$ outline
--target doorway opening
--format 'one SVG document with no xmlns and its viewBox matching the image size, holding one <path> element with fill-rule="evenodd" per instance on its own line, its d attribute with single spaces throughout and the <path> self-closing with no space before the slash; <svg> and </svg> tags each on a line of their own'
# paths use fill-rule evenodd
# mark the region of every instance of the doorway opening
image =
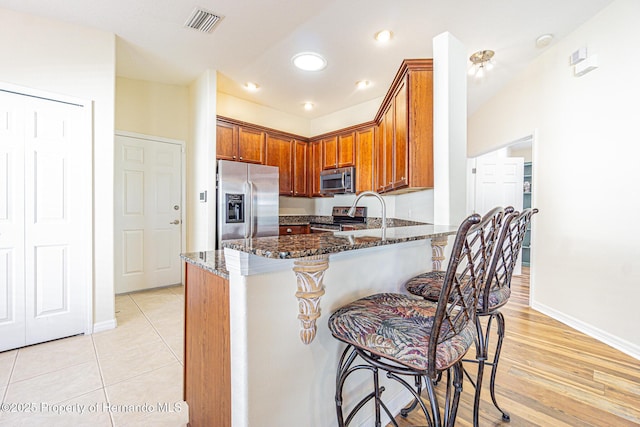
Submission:
<svg viewBox="0 0 640 427">
<path fill-rule="evenodd" d="M 469 214 L 476 212 L 480 214 L 485 213 L 494 206 L 512 206 L 518 211 L 535 206 L 534 202 L 535 182 L 535 170 L 539 170 L 535 164 L 535 131 L 524 137 L 508 143 L 497 149 L 469 159 L 468 164 L 468 180 L 467 209 Z M 530 249 L 531 233 L 531 228 L 525 236 L 522 249 L 514 275 L 524 275 L 529 276 L 532 266 L 532 261 Z M 529 300 L 534 283 L 530 280 L 529 291 Z"/>
</svg>

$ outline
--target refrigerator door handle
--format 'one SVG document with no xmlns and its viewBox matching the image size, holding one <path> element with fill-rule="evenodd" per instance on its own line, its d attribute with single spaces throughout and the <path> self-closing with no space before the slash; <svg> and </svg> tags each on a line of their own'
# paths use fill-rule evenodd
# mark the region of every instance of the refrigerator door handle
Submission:
<svg viewBox="0 0 640 427">
<path fill-rule="evenodd" d="M 245 195 L 245 204 L 244 208 L 245 210 L 244 233 L 244 238 L 246 239 L 251 237 L 251 233 L 252 203 L 252 197 L 251 199 L 252 194 L 250 182 L 248 181 L 243 183 L 243 191 Z"/>
<path fill-rule="evenodd" d="M 254 183 L 249 180 L 248 182 L 249 192 L 248 196 L 249 200 L 249 217 L 248 215 L 249 223 L 249 238 L 253 238 L 255 233 L 255 228 L 254 205 Z"/>
</svg>

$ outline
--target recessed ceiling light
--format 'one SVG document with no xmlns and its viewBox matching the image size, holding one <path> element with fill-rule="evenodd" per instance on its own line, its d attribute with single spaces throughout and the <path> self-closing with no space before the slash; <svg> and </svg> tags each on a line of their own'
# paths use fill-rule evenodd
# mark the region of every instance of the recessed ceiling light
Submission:
<svg viewBox="0 0 640 427">
<path fill-rule="evenodd" d="M 305 110 L 309 111 L 313 109 L 314 108 L 314 104 L 310 102 L 305 102 L 303 106 Z"/>
<path fill-rule="evenodd" d="M 361 80 L 357 82 L 356 81 L 356 85 L 358 89 L 363 89 L 367 88 L 370 84 L 371 83 L 367 80 Z"/>
<path fill-rule="evenodd" d="M 250 82 L 246 82 L 245 85 L 244 85 L 247 90 L 252 91 L 256 91 L 259 89 L 259 85 L 255 84 L 257 83 Z"/>
<path fill-rule="evenodd" d="M 323 69 L 326 67 L 327 63 L 326 59 L 320 55 L 316 53 L 312 52 L 303 52 L 295 55 L 292 59 L 292 61 L 296 67 L 302 70 L 307 71 L 318 71 Z"/>
<path fill-rule="evenodd" d="M 538 48 L 542 48 L 547 46 L 551 43 L 553 39 L 553 35 L 549 34 L 545 34 L 540 36 L 536 39 L 536 45 Z"/>
<path fill-rule="evenodd" d="M 388 41 L 390 40 L 392 36 L 392 32 L 389 30 L 381 30 L 375 34 L 375 37 L 376 41 L 383 43 Z"/>
</svg>

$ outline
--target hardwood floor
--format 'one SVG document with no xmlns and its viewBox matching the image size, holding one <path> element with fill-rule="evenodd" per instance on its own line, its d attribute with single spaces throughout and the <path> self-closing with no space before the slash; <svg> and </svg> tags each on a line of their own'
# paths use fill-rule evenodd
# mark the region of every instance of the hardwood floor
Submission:
<svg viewBox="0 0 640 427">
<path fill-rule="evenodd" d="M 506 332 L 496 383 L 496 392 L 498 403 L 511 417 L 511 423 L 503 422 L 499 412 L 492 404 L 488 388 L 490 369 L 485 369 L 479 426 L 596 426 L 611 427 L 640 425 L 640 361 L 612 348 L 528 307 L 529 287 L 528 269 L 523 269 L 524 275 L 512 278 L 512 293 L 509 303 L 501 310 L 505 316 Z M 466 379 L 455 426 L 472 426 L 473 388 Z M 400 416 L 395 419 L 401 427 L 426 425 L 426 421 L 420 411 L 416 409 L 405 419 Z M 441 403 L 443 384 L 438 386 Z M 474 366 L 467 365 L 473 373 Z"/>
</svg>

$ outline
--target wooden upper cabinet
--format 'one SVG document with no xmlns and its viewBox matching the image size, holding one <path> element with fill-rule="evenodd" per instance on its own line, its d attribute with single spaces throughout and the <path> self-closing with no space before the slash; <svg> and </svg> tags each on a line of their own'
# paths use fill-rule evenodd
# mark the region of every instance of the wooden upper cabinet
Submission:
<svg viewBox="0 0 640 427">
<path fill-rule="evenodd" d="M 373 125 L 365 129 L 359 130 L 355 132 L 355 144 L 356 160 L 355 164 L 356 182 L 356 193 L 375 190 L 375 173 L 374 175 L 376 155 L 375 154 L 375 127 Z"/>
<path fill-rule="evenodd" d="M 395 113 L 394 105 L 391 104 L 383 117 L 384 125 L 384 139 L 382 144 L 383 156 L 383 175 L 384 179 L 381 187 L 382 191 L 392 191 L 394 157 L 394 135 L 395 131 L 394 122 Z"/>
<path fill-rule="evenodd" d="M 355 165 L 355 132 L 349 131 L 343 134 L 339 134 L 322 139 L 323 151 L 323 169 L 332 169 L 340 167 L 347 167 Z"/>
<path fill-rule="evenodd" d="M 349 133 L 338 135 L 337 152 L 337 167 L 347 167 L 355 165 L 355 132 L 349 132 Z"/>
<path fill-rule="evenodd" d="M 394 97 L 394 136 L 393 159 L 393 174 L 390 183 L 393 189 L 399 189 L 408 186 L 408 119 L 409 121 L 407 104 L 408 102 L 407 83 L 406 78 L 401 84 Z"/>
<path fill-rule="evenodd" d="M 236 125 L 218 121 L 216 129 L 216 158 L 224 160 L 237 160 L 238 146 L 238 140 L 237 136 L 238 128 Z"/>
<path fill-rule="evenodd" d="M 240 126 L 238 130 L 238 160 L 243 162 L 252 163 L 264 164 L 265 156 L 265 132 L 260 130 L 253 129 Z"/>
<path fill-rule="evenodd" d="M 405 60 L 400 68 L 376 118 L 380 128 L 377 154 L 384 156 L 377 166 L 383 168 L 377 171 L 378 180 L 377 185 L 378 191 L 387 192 L 405 192 L 433 188 L 433 88 L 432 59 L 423 60 Z"/>
<path fill-rule="evenodd" d="M 337 136 L 333 136 L 322 140 L 322 165 L 323 169 L 329 169 L 336 168 L 338 163 L 338 140 Z"/>
<path fill-rule="evenodd" d="M 312 197 L 319 197 L 323 196 L 320 192 L 320 173 L 323 169 L 322 143 L 321 139 L 316 141 L 312 141 L 309 146 L 309 165 L 308 169 L 309 181 L 309 192 Z"/>
<path fill-rule="evenodd" d="M 434 188 L 433 147 L 433 67 L 431 59 L 412 59 L 403 61 L 373 121 L 328 133 L 310 139 L 218 116 L 216 158 L 274 165 L 280 168 L 280 195 L 320 197 L 320 172 L 327 169 L 356 166 L 356 192 L 373 189 L 379 192 L 404 192 Z"/>
<path fill-rule="evenodd" d="M 261 130 L 253 128 L 218 120 L 216 128 L 216 159 L 238 161 L 250 163 L 264 164 L 265 158 L 265 132 Z"/>
<path fill-rule="evenodd" d="M 293 187 L 292 176 L 293 170 L 292 147 L 292 139 L 267 134 L 266 139 L 266 165 L 275 166 L 279 167 L 279 191 L 280 195 L 290 196 L 293 195 Z"/>
<path fill-rule="evenodd" d="M 293 175 L 292 179 L 293 183 L 293 195 L 297 197 L 305 197 L 309 195 L 308 184 L 308 175 L 307 171 L 308 159 L 307 160 L 308 152 L 308 146 L 307 142 L 295 140 L 293 143 Z"/>
</svg>

